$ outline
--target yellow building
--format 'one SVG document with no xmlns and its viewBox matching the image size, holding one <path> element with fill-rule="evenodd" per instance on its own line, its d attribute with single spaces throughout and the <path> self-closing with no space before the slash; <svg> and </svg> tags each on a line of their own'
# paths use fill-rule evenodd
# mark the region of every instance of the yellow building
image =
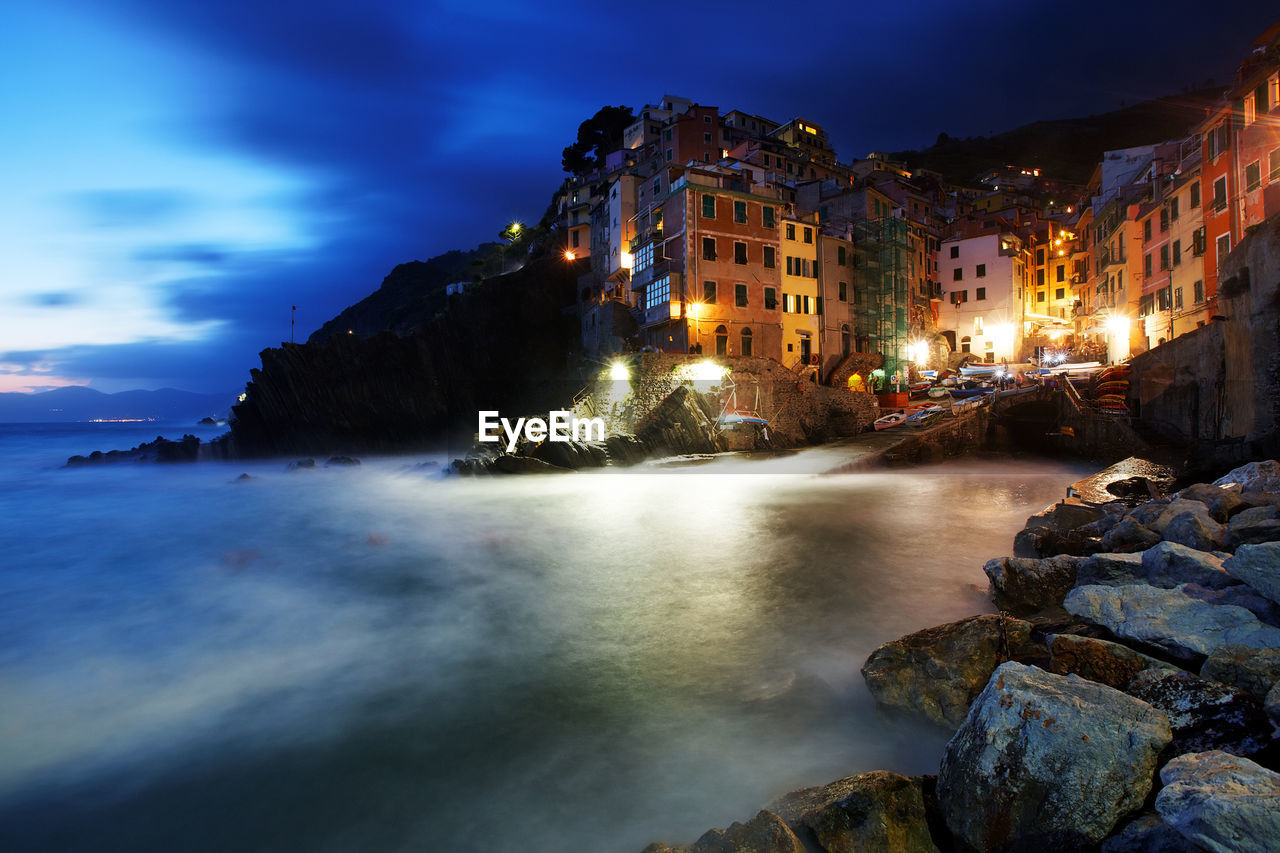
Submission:
<svg viewBox="0 0 1280 853">
<path fill-rule="evenodd" d="M 781 252 L 783 258 L 781 283 L 782 297 L 782 360 L 787 367 L 818 365 L 821 357 L 822 304 L 819 275 L 817 216 L 802 218 L 787 218 L 782 221 Z"/>
</svg>

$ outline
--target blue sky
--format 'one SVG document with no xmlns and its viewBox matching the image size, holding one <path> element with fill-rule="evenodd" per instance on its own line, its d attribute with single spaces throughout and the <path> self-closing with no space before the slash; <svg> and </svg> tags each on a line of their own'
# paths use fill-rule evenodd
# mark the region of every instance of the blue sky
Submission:
<svg viewBox="0 0 1280 853">
<path fill-rule="evenodd" d="M 539 218 L 562 176 L 559 155 L 582 121 L 605 103 L 639 107 L 668 93 L 784 119 L 801 114 L 827 127 L 842 158 L 929 144 L 943 130 L 956 137 L 1004 130 L 1027 121 L 1081 115 L 1229 76 L 1251 39 L 1276 16 L 1267 2 L 1214 7 L 1188 1 L 1158 4 L 895 3 L 887 7 L 821 0 L 793 8 L 775 4 L 701 4 L 631 17 L 636 5 L 439 2 L 176 3 L 153 0 L 51 1 L 9 5 L 0 15 L 0 341 L 0 392 L 85 383 L 104 391 L 171 386 L 201 392 L 238 391 L 262 349 L 288 339 L 290 305 L 298 305 L 298 339 L 376 288 L 393 265 L 492 239 L 507 220 Z"/>
</svg>

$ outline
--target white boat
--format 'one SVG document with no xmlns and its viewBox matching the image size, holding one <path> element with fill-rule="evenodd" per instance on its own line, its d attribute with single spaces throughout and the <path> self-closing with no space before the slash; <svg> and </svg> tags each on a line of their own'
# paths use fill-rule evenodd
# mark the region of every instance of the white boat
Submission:
<svg viewBox="0 0 1280 853">
<path fill-rule="evenodd" d="M 876 419 L 873 425 L 875 430 L 879 431 L 900 425 L 907 421 L 909 415 L 904 412 L 893 412 Z"/>
</svg>

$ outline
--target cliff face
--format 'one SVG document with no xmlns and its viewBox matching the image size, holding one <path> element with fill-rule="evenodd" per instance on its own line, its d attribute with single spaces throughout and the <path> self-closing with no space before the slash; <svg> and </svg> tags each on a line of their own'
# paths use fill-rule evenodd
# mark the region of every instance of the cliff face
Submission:
<svg viewBox="0 0 1280 853">
<path fill-rule="evenodd" d="M 451 438 L 462 440 L 475 430 L 478 409 L 494 409 L 507 414 L 542 412 L 568 405 L 579 385 L 565 368 L 578 336 L 577 319 L 561 309 L 573 304 L 577 268 L 559 258 L 532 263 L 518 272 L 490 280 L 451 300 L 445 312 L 402 336 L 386 330 L 365 338 L 353 332 L 262 351 L 262 368 L 253 370 L 244 401 L 233 408 L 232 434 L 236 452 L 248 456 L 350 452 L 396 452 L 438 446 Z"/>
</svg>

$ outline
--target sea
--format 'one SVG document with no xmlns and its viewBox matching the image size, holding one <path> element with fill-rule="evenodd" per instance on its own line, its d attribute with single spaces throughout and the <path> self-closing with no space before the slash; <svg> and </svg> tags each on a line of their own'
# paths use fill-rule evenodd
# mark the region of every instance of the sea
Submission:
<svg viewBox="0 0 1280 853">
<path fill-rule="evenodd" d="M 168 424 L 0 424 L 0 849 L 7 851 L 613 851 L 636 853 L 650 842 L 691 843 L 708 828 L 747 820 L 780 793 L 875 769 L 934 774 L 948 733 L 899 714 L 878 712 L 858 671 L 872 649 L 907 632 L 991 610 L 982 563 L 1011 551 L 1014 532 L 1087 470 L 1046 459 L 969 458 L 916 468 L 827 475 L 850 459 L 849 447 L 827 447 L 771 458 L 719 457 L 707 463 L 505 478 L 461 479 L 442 476 L 445 455 L 363 458 L 361 465 L 288 470 L 287 460 L 63 467 L 67 457 L 190 433 L 210 439 L 226 428 Z"/>
</svg>

